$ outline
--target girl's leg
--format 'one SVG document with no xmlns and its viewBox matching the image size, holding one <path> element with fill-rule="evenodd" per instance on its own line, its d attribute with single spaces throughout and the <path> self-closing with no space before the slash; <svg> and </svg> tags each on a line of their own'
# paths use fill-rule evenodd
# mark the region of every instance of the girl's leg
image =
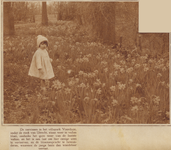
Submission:
<svg viewBox="0 0 171 150">
<path fill-rule="evenodd" d="M 45 87 L 48 89 L 50 86 L 50 82 L 47 78 L 45 81 Z"/>
<path fill-rule="evenodd" d="M 45 80 L 42 79 L 41 82 L 41 87 L 42 95 L 45 95 L 46 93 L 46 89 Z"/>
<path fill-rule="evenodd" d="M 44 88 L 45 86 L 45 80 L 41 79 L 41 87 Z"/>
<path fill-rule="evenodd" d="M 33 77 L 29 77 L 29 89 L 32 91 L 34 91 L 36 87 L 36 79 Z"/>
</svg>

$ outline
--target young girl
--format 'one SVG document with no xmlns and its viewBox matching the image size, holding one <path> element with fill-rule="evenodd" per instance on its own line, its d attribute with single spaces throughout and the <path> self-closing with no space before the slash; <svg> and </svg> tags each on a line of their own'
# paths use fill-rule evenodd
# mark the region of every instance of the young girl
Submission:
<svg viewBox="0 0 171 150">
<path fill-rule="evenodd" d="M 37 38 L 37 46 L 38 48 L 36 52 L 34 53 L 30 67 L 28 75 L 41 79 L 41 86 L 45 88 L 44 85 L 45 87 L 45 80 L 46 80 L 50 79 L 54 77 L 54 74 L 53 69 L 51 63 L 52 59 L 50 59 L 47 51 L 48 45 L 48 39 L 45 37 L 41 35 L 38 35 Z"/>
</svg>

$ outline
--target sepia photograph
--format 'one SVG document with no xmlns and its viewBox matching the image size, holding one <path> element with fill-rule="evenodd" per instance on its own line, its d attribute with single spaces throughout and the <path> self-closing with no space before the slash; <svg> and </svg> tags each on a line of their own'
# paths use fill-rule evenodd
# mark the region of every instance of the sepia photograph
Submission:
<svg viewBox="0 0 171 150">
<path fill-rule="evenodd" d="M 44 124 L 48 125 L 53 124 L 95 125 L 132 124 L 142 125 L 147 124 L 170 124 L 169 78 L 169 33 L 139 33 L 139 2 L 82 2 L 60 1 L 10 1 L 2 3 L 3 7 L 2 33 L 2 44 L 3 68 L 1 68 L 3 79 L 3 107 L 2 111 L 3 117 L 3 124 Z"/>
</svg>

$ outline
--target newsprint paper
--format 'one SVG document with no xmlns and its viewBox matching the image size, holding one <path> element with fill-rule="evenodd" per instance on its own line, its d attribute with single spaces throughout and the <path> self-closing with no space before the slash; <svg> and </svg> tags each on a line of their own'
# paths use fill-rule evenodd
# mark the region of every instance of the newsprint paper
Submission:
<svg viewBox="0 0 171 150">
<path fill-rule="evenodd" d="M 1 1 L 1 70 L 1 113 L 0 118 L 1 122 L 0 127 L 0 150 L 109 150 L 171 150 L 170 104 L 169 61 L 169 50 L 171 46 L 171 21 L 170 17 L 171 13 L 171 0 L 155 0 L 121 1 L 76 2 L 50 1 L 42 2 L 44 1 Z M 55 78 L 49 79 L 45 74 L 50 74 L 46 67 L 47 63 L 53 68 Z M 28 75 L 31 63 L 33 63 L 34 68 L 37 72 L 38 78 L 34 77 L 33 72 Z M 48 15 L 44 14 L 46 9 Z M 48 16 L 48 27 L 46 20 Z M 35 69 L 39 65 L 42 67 Z M 50 61 L 49 57 L 54 60 Z M 111 43 L 115 40 L 115 44 Z"/>
</svg>

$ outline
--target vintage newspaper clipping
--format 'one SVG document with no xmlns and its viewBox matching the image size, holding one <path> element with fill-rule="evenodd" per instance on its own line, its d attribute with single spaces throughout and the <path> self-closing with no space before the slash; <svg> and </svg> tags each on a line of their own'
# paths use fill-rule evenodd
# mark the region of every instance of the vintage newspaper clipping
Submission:
<svg viewBox="0 0 171 150">
<path fill-rule="evenodd" d="M 0 121 L 0 150 L 103 150 L 107 149 L 128 150 L 149 150 L 153 149 L 158 150 L 171 150 L 170 104 L 170 69 L 169 52 L 171 45 L 171 23 L 170 19 L 171 9 L 171 0 L 142 0 L 136 1 L 124 0 L 119 1 L 5 1 L 1 1 L 1 86 Z"/>
</svg>

